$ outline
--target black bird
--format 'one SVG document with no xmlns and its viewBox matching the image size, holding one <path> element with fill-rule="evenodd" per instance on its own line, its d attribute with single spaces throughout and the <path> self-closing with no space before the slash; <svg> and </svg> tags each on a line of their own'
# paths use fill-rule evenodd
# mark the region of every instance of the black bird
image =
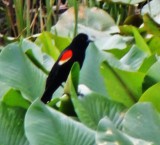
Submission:
<svg viewBox="0 0 160 145">
<path fill-rule="evenodd" d="M 74 62 L 78 62 L 80 66 L 80 68 L 82 67 L 85 56 L 85 52 L 90 42 L 90 41 L 87 35 L 85 34 L 81 33 L 76 36 L 68 47 L 63 50 L 58 59 L 55 63 L 50 72 L 46 81 L 46 85 L 44 93 L 41 99 L 42 102 L 46 103 L 51 100 L 52 95 L 57 88 L 64 82 L 66 81 L 69 74 L 71 68 L 74 63 Z"/>
</svg>

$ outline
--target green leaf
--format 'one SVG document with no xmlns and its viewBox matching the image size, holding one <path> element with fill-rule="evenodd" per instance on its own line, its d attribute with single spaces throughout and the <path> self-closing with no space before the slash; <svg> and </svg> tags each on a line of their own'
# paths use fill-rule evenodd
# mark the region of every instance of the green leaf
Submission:
<svg viewBox="0 0 160 145">
<path fill-rule="evenodd" d="M 42 103 L 38 101 L 35 101 L 30 107 L 26 115 L 25 122 L 25 129 L 27 137 L 30 143 L 36 145 L 45 145 L 43 144 L 52 145 L 58 145 L 62 144 L 71 145 L 94 145 L 95 143 L 95 132 L 91 130 L 82 124 L 78 122 L 51 108 L 46 106 Z"/>
<path fill-rule="evenodd" d="M 51 37 L 55 40 L 55 44 L 57 48 L 61 51 L 63 51 L 71 42 L 71 38 L 67 37 L 64 37 L 55 35 L 51 35 Z"/>
<path fill-rule="evenodd" d="M 25 135 L 24 130 L 24 117 L 26 110 L 22 109 L 24 108 L 15 107 L 11 107 L 1 102 L 0 103 L 0 144 L 3 145 L 29 145 L 29 143 Z"/>
<path fill-rule="evenodd" d="M 104 86 L 104 82 L 99 71 L 100 64 L 105 58 L 97 48 L 95 45 L 92 44 L 91 43 L 87 49 L 86 56 L 84 61 L 83 66 L 80 73 L 80 81 L 79 79 L 80 84 L 84 84 L 90 88 L 92 90 L 105 96 L 106 95 L 106 91 Z"/>
<path fill-rule="evenodd" d="M 140 66 L 138 71 L 141 72 L 146 73 L 150 68 L 157 60 L 155 55 L 151 55 L 150 57 L 145 58 L 141 66 Z"/>
<path fill-rule="evenodd" d="M 131 37 L 127 37 L 119 35 L 114 35 L 112 36 L 104 37 L 99 40 L 97 40 L 95 41 L 95 45 L 101 50 L 106 50 L 117 49 L 122 50 L 126 48 L 127 46 L 127 42 L 131 41 L 132 39 Z"/>
<path fill-rule="evenodd" d="M 91 8 L 85 7 L 81 5 L 78 10 L 78 32 L 81 33 L 83 32 L 84 33 L 88 34 L 93 37 L 97 38 L 106 35 L 107 31 L 110 27 L 115 26 L 116 26 L 114 21 L 112 17 L 105 11 L 101 9 L 93 7 L 94 8 Z M 71 7 L 65 12 L 61 15 L 61 19 L 57 22 L 57 24 L 53 26 L 51 31 L 53 34 L 57 34 L 61 36 L 74 36 L 75 20 L 75 14 L 74 7 Z M 70 1 L 72 0 L 68 1 L 73 3 L 71 4 L 73 5 L 75 4 L 74 1 Z M 106 33 L 104 33 L 105 31 Z"/>
<path fill-rule="evenodd" d="M 160 61 L 159 60 L 153 64 L 148 70 L 144 79 L 143 86 L 143 91 L 145 91 L 150 87 L 158 82 L 160 82 L 160 75 L 159 74 L 160 70 L 160 66 L 159 68 L 160 64 Z"/>
<path fill-rule="evenodd" d="M 146 91 L 144 92 L 140 98 L 139 102 L 152 102 L 156 109 L 160 112 L 160 104 L 159 106 L 160 98 L 160 92 L 159 94 L 160 87 L 160 83 L 158 83 L 156 84 L 151 87 Z"/>
<path fill-rule="evenodd" d="M 69 45 L 70 41 L 68 38 L 60 37 L 54 35 L 48 32 L 44 32 L 37 38 L 36 43 L 38 45 L 42 48 L 43 52 L 44 52 L 50 56 L 53 56 L 51 57 L 55 60 L 57 60 L 58 57 L 61 51 L 68 45 Z"/>
<path fill-rule="evenodd" d="M 34 43 L 26 39 L 23 39 L 21 43 L 22 50 L 24 51 L 24 52 L 28 57 L 37 67 L 41 69 L 46 73 L 48 73 L 46 69 L 43 65 L 43 54 L 41 48 L 39 47 Z"/>
<path fill-rule="evenodd" d="M 147 73 L 147 76 L 151 77 L 151 78 L 157 82 L 160 82 L 160 74 L 159 76 L 160 68 L 160 60 L 159 60 L 153 64 L 150 68 Z"/>
<path fill-rule="evenodd" d="M 8 45 L 7 45 L 0 54 L 0 81 L 4 83 L 9 86 L 21 91 L 25 97 L 27 99 L 31 101 L 42 95 L 44 89 L 45 81 L 46 76 L 38 68 L 34 66 L 30 60 L 26 57 L 18 43 L 13 43 Z"/>
<path fill-rule="evenodd" d="M 126 108 L 121 104 L 112 101 L 103 96 L 93 92 L 91 94 L 91 90 L 90 93 L 88 95 L 82 94 L 85 93 L 83 87 L 82 90 L 78 89 L 78 94 L 80 94 L 78 98 L 77 93 L 77 88 L 78 84 L 76 83 L 78 79 L 78 73 L 76 73 L 77 68 L 76 70 L 76 65 L 74 65 L 75 67 L 72 68 L 68 81 L 68 82 L 70 85 L 70 93 L 71 97 L 74 107 L 76 113 L 77 113 L 79 120 L 89 127 L 93 129 L 96 129 L 99 122 L 102 117 L 107 116 L 114 122 L 115 126 L 119 127 L 121 123 L 123 117 L 122 113 L 123 114 Z"/>
<path fill-rule="evenodd" d="M 123 26 L 119 26 L 119 27 L 121 34 L 128 35 L 133 35 L 132 29 L 132 25 L 121 25 Z"/>
<path fill-rule="evenodd" d="M 151 51 L 149 47 L 146 43 L 145 41 L 138 31 L 135 27 L 132 27 L 132 29 L 136 43 L 136 44 L 140 50 L 141 49 L 143 51 L 149 56 L 151 55 Z"/>
<path fill-rule="evenodd" d="M 96 92 L 104 96 L 106 96 L 108 95 L 106 91 L 104 81 L 99 70 L 100 66 L 102 62 L 102 61 L 107 60 L 111 65 L 116 67 L 119 68 L 126 69 L 126 65 L 124 65 L 113 55 L 107 52 L 101 51 L 92 43 L 88 46 L 86 53 L 86 56 L 84 61 L 83 66 L 80 72 L 80 81 L 79 79 L 80 84 L 84 84 L 89 88 L 95 92 Z"/>
<path fill-rule="evenodd" d="M 40 47 L 39 47 L 34 43 L 26 39 L 22 39 L 21 45 L 22 49 L 24 52 L 25 53 L 30 50 L 32 51 L 32 54 L 35 59 L 40 63 L 43 63 L 43 55 L 41 50 Z"/>
<path fill-rule="evenodd" d="M 79 81 L 79 77 L 80 67 L 78 62 L 75 62 L 72 67 L 68 78 L 70 79 L 67 80 L 66 87 L 68 84 L 68 92 L 70 92 L 71 85 L 73 84 L 74 85 L 74 89 L 77 93 L 78 87 L 77 89 Z M 72 80 L 72 82 L 69 81 Z M 64 92 L 67 93 L 67 91 Z"/>
<path fill-rule="evenodd" d="M 153 106 L 151 103 L 137 103 L 127 112 L 124 118 L 123 125 L 123 131 L 128 134 L 137 138 L 139 138 L 147 141 L 151 143 L 149 144 L 159 144 L 160 140 L 159 136 L 160 132 L 160 115 L 157 111 Z"/>
<path fill-rule="evenodd" d="M 97 145 L 118 145 L 116 144 L 121 145 L 135 145 L 136 142 L 136 145 L 151 145 L 150 143 L 145 141 L 138 138 L 134 138 L 115 128 L 114 124 L 106 117 L 102 119 L 99 123 L 96 136 L 96 141 Z"/>
<path fill-rule="evenodd" d="M 160 46 L 160 37 L 154 36 L 149 40 L 148 44 L 151 49 L 151 50 L 153 54 L 156 54 L 160 55 L 160 48 L 159 50 Z"/>
<path fill-rule="evenodd" d="M 30 104 L 28 101 L 23 98 L 20 92 L 13 89 L 11 89 L 4 95 L 3 100 L 3 102 L 9 106 L 17 107 L 21 107 L 25 109 L 29 109 L 28 108 Z"/>
<path fill-rule="evenodd" d="M 148 32 L 151 34 L 153 34 L 155 36 L 160 36 L 160 25 L 157 24 L 149 15 L 150 14 L 146 14 L 143 16 L 144 26 L 144 27 L 147 31 Z"/>
<path fill-rule="evenodd" d="M 130 69 L 131 70 L 135 70 L 139 69 L 143 62 L 146 58 L 146 54 L 135 45 L 132 45 L 130 49 L 120 60 L 123 64 L 127 65 Z"/>
<path fill-rule="evenodd" d="M 54 39 L 53 39 L 49 36 L 52 35 L 47 32 L 42 32 L 42 34 L 37 38 L 36 42 L 38 43 L 39 41 L 39 45 L 41 45 L 43 51 L 49 55 L 53 57 L 51 58 L 54 58 L 55 61 L 58 57 L 60 53 L 60 52 L 56 46 L 55 47 L 55 43 Z"/>
<path fill-rule="evenodd" d="M 107 143 L 110 144 L 116 145 L 114 144 L 117 143 L 121 145 L 123 142 L 123 144 L 132 145 L 130 140 L 124 135 L 119 131 L 117 130 L 113 124 L 108 118 L 109 117 L 106 117 L 104 118 L 100 121 L 98 126 L 96 140 L 98 145 L 103 144 L 105 143 L 105 145 L 107 145 Z"/>
<path fill-rule="evenodd" d="M 11 88 L 4 83 L 0 82 L 0 98 Z"/>
<path fill-rule="evenodd" d="M 122 119 L 123 119 L 123 113 L 124 113 L 126 108 L 121 104 L 110 100 L 105 97 L 95 93 L 90 93 L 90 94 L 83 96 L 79 98 L 78 98 L 74 95 L 72 95 L 72 99 L 76 113 L 77 113 L 79 120 L 89 127 L 93 129 L 96 129 L 100 120 L 104 117 L 107 116 L 114 122 L 115 126 L 120 127 Z"/>
<path fill-rule="evenodd" d="M 109 94 L 112 99 L 122 103 L 127 106 L 131 106 L 132 105 L 138 100 L 140 95 L 141 95 L 142 91 L 142 81 L 143 83 L 144 74 L 137 72 L 129 72 L 117 69 L 109 65 L 107 62 L 103 62 L 101 66 L 101 72 L 104 78 L 104 79 L 106 86 L 106 90 L 107 90 Z"/>
<path fill-rule="evenodd" d="M 142 16 L 143 15 L 148 13 L 152 18 L 155 18 L 157 16 L 158 19 L 156 20 L 160 20 L 159 19 L 160 8 L 159 10 L 160 5 L 159 0 L 152 0 L 154 1 L 150 1 L 145 5 L 144 6 L 141 11 Z"/>
</svg>

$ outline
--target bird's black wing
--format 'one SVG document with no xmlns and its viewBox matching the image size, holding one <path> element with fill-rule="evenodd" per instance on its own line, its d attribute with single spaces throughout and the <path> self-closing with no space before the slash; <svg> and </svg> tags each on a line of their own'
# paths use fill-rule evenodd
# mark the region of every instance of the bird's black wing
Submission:
<svg viewBox="0 0 160 145">
<path fill-rule="evenodd" d="M 61 68 L 60 67 L 59 62 L 64 54 L 66 53 L 67 50 L 68 52 L 68 46 L 66 49 L 62 51 L 61 55 L 60 55 L 55 63 L 52 68 L 50 72 L 46 81 L 46 88 L 51 87 L 49 86 L 54 85 L 52 84 L 57 82 L 54 80 L 61 79 L 56 77 L 58 77 L 58 74 Z"/>
</svg>

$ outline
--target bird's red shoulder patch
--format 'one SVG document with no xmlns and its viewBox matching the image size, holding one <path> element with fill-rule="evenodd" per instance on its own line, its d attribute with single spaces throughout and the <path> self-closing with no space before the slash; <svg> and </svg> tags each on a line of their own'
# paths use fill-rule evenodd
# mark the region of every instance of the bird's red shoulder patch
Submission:
<svg viewBox="0 0 160 145">
<path fill-rule="evenodd" d="M 72 50 L 68 50 L 64 52 L 61 57 L 58 63 L 60 65 L 64 64 L 65 63 L 69 60 L 70 60 L 73 54 Z"/>
</svg>

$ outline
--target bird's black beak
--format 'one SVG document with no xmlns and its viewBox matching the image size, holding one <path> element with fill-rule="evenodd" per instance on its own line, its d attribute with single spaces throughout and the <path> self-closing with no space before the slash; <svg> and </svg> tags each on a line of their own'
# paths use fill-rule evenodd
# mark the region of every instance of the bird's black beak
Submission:
<svg viewBox="0 0 160 145">
<path fill-rule="evenodd" d="M 93 41 L 93 40 L 89 40 L 90 43 L 95 41 Z"/>
<path fill-rule="evenodd" d="M 87 41 L 88 43 L 95 42 L 93 40 L 89 39 Z"/>
<path fill-rule="evenodd" d="M 88 36 L 88 38 L 87 42 L 90 43 L 94 42 L 94 38 L 90 36 Z"/>
</svg>

